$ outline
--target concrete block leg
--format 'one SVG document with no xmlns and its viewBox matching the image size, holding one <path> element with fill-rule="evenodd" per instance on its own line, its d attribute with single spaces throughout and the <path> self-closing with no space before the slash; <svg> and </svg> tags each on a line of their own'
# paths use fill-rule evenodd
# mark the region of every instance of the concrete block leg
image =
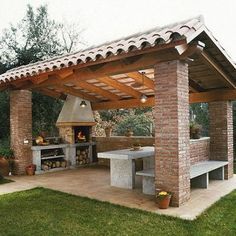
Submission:
<svg viewBox="0 0 236 236">
<path fill-rule="evenodd" d="M 151 195 L 155 195 L 155 178 L 153 177 L 145 176 L 141 177 L 143 178 L 142 182 L 143 188 L 143 193 L 146 194 Z"/>
<path fill-rule="evenodd" d="M 209 183 L 209 174 L 207 173 L 202 175 L 201 175 L 192 179 L 191 182 L 191 187 L 196 188 L 207 188 Z"/>
<path fill-rule="evenodd" d="M 135 161 L 133 160 L 125 160 L 115 159 L 111 159 L 110 164 L 110 174 L 111 186 L 112 186 L 129 189 L 133 189 L 135 185 Z"/>
<path fill-rule="evenodd" d="M 213 180 L 224 180 L 224 167 L 221 167 L 217 169 L 210 172 L 209 174 L 209 178 Z"/>
<path fill-rule="evenodd" d="M 153 157 L 149 157 L 143 158 L 143 170 L 154 168 L 155 165 L 154 156 Z"/>
<path fill-rule="evenodd" d="M 37 150 L 33 151 L 33 164 L 37 165 L 36 166 L 36 171 L 41 171 L 41 150 Z"/>
</svg>

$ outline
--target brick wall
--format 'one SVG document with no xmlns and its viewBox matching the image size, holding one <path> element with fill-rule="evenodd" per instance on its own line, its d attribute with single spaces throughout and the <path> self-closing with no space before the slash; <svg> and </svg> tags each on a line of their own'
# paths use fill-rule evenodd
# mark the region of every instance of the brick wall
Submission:
<svg viewBox="0 0 236 236">
<path fill-rule="evenodd" d="M 229 101 L 221 101 L 217 102 L 213 102 L 209 103 L 209 116 L 210 124 L 209 131 L 211 139 L 210 144 L 210 151 L 211 153 L 210 158 L 213 160 L 229 161 L 229 165 L 225 169 L 225 178 L 227 179 L 233 177 L 233 124 L 232 107 L 232 103 Z"/>
<path fill-rule="evenodd" d="M 157 64 L 154 68 L 155 88 L 155 108 L 154 112 L 155 122 L 155 139 L 156 155 L 155 153 L 156 188 L 172 192 L 173 194 L 171 205 L 178 206 L 189 200 L 190 196 L 190 149 L 189 126 L 189 91 L 188 68 L 187 62 L 179 61 L 171 61 Z"/>
<path fill-rule="evenodd" d="M 190 161 L 191 165 L 193 165 L 197 163 L 197 162 L 209 160 L 210 158 L 210 138 L 208 137 L 203 138 L 194 140 L 190 140 Z"/>
<path fill-rule="evenodd" d="M 32 153 L 31 149 L 32 143 L 32 109 L 31 92 L 26 90 L 16 90 L 10 92 L 10 122 L 11 142 L 11 146 L 14 151 L 14 155 L 16 160 L 16 169 L 14 174 L 24 174 L 26 166 L 32 163 Z M 28 144 L 24 144 L 24 139 L 26 139 L 30 142 Z"/>
</svg>

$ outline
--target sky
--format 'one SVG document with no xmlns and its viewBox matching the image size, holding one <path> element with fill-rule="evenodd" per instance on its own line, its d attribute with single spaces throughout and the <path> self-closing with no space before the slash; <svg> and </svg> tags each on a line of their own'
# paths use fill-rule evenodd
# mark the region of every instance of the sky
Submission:
<svg viewBox="0 0 236 236">
<path fill-rule="evenodd" d="M 64 0 L 10 0 L 6 1 L 2 0 L 0 11 L 0 31 L 9 26 L 10 23 L 15 24 L 21 20 L 25 13 L 27 4 L 31 4 L 34 8 L 42 4 L 48 4 L 50 17 L 58 21 L 66 21 L 72 23 L 78 23 L 82 29 L 86 29 L 83 34 L 83 39 L 88 46 L 96 45 L 141 31 L 144 31 L 154 27 L 160 27 L 165 25 L 197 16 L 201 14 L 204 16 L 206 26 L 209 28 L 235 62 L 236 60 L 236 0 L 145 0 Z"/>
</svg>

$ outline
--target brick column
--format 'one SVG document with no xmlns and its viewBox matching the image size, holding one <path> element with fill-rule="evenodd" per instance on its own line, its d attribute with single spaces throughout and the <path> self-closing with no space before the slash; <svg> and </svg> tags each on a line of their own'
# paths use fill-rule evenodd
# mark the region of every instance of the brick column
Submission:
<svg viewBox="0 0 236 236">
<path fill-rule="evenodd" d="M 25 174 L 25 168 L 27 165 L 32 163 L 32 150 L 31 152 L 32 141 L 32 95 L 30 91 L 26 90 L 15 90 L 10 92 L 10 126 L 11 142 L 11 146 L 14 151 L 16 162 L 16 174 Z M 27 145 L 27 139 L 29 142 Z"/>
<path fill-rule="evenodd" d="M 210 137 L 210 159 L 215 160 L 228 161 L 229 165 L 225 169 L 225 178 L 227 179 L 233 177 L 233 125 L 232 104 L 230 101 L 221 101 L 217 102 L 213 102 L 209 103 L 209 115 L 210 125 L 209 129 Z"/>
<path fill-rule="evenodd" d="M 155 181 L 157 189 L 167 190 L 173 192 L 172 202 L 172 206 L 178 206 L 187 201 L 190 197 L 190 148 L 189 125 L 189 91 L 188 68 L 187 62 L 179 61 L 171 61 L 158 64 L 155 67 L 155 106 L 154 110 L 155 122 L 155 167 L 156 177 Z"/>
</svg>

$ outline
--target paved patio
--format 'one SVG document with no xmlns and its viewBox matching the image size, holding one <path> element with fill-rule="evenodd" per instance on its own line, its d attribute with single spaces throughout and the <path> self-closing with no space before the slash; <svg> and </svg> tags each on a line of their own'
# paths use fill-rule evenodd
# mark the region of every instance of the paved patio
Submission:
<svg viewBox="0 0 236 236">
<path fill-rule="evenodd" d="M 154 201 L 154 197 L 142 194 L 141 188 L 132 190 L 128 190 L 112 187 L 109 185 L 110 179 L 109 169 L 95 166 L 93 167 L 89 167 L 63 171 L 57 172 L 53 172 L 41 175 L 31 176 L 15 176 L 9 177 L 16 182 L 3 185 L 0 185 L 0 194 L 10 193 L 30 189 L 38 186 L 52 189 L 80 196 L 84 196 L 103 201 L 107 201 L 112 203 L 153 212 L 160 214 L 163 214 L 180 217 L 180 218 L 193 220 L 207 208 L 213 204 L 216 201 L 236 188 L 236 175 L 231 179 L 227 181 L 211 181 L 208 189 L 193 189 L 191 192 L 191 200 L 184 205 L 178 208 L 172 207 L 166 210 L 159 210 Z M 140 178 L 137 182 L 137 187 L 140 187 Z"/>
</svg>

